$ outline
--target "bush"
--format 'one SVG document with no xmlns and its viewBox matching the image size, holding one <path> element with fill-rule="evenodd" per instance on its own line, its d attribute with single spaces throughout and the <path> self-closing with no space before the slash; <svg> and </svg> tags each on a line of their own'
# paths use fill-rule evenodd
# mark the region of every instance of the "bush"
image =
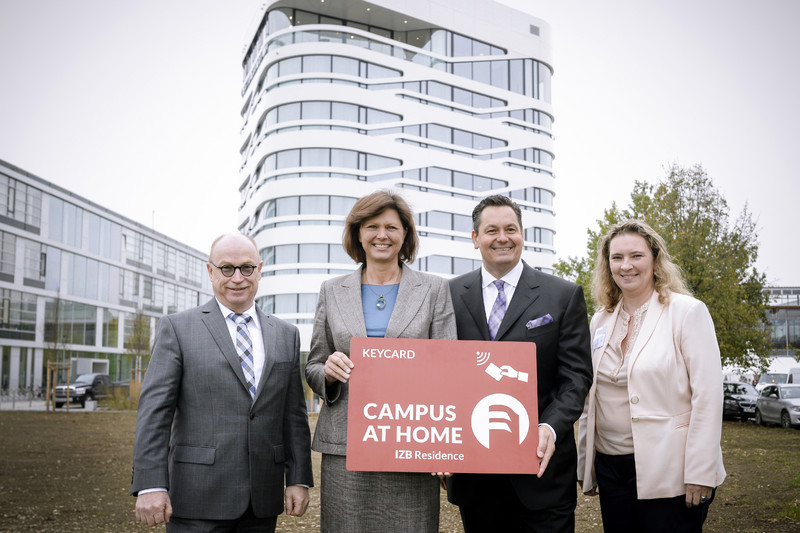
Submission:
<svg viewBox="0 0 800 533">
<path fill-rule="evenodd" d="M 136 411 L 138 408 L 138 398 L 131 396 L 128 387 L 114 387 L 108 397 L 100 401 L 99 404 L 101 407 L 113 410 L 131 410 Z"/>
</svg>

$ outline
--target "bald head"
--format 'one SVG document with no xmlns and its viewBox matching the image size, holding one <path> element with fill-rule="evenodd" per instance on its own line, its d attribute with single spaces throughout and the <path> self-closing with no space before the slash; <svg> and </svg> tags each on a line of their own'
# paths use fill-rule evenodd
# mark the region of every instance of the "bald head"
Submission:
<svg viewBox="0 0 800 533">
<path fill-rule="evenodd" d="M 229 233 L 221 235 L 215 239 L 212 243 L 209 255 L 209 261 L 213 262 L 215 249 L 219 244 L 229 240 L 249 242 L 258 257 L 258 247 L 255 241 L 252 237 L 239 233 Z"/>
<path fill-rule="evenodd" d="M 242 313 L 248 310 L 253 305 L 261 275 L 261 268 L 262 264 L 256 243 L 251 237 L 238 233 L 233 233 L 218 237 L 212 244 L 207 267 L 216 299 L 227 308 L 236 313 Z M 225 266 L 240 267 L 245 265 L 255 267 L 252 273 L 248 276 L 243 276 L 240 268 L 235 268 L 232 275 L 228 277 L 224 276 L 220 268 Z"/>
</svg>

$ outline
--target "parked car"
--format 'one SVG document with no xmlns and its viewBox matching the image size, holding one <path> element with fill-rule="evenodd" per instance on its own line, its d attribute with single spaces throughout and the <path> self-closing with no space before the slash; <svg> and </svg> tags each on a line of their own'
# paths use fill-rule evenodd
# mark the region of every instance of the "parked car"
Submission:
<svg viewBox="0 0 800 533">
<path fill-rule="evenodd" d="M 800 425 L 800 384 L 777 384 L 765 386 L 757 400 L 755 416 L 756 422 L 761 425 L 768 423 L 778 423 L 785 428 Z"/>
<path fill-rule="evenodd" d="M 755 416 L 756 402 L 758 398 L 758 393 L 754 387 L 748 383 L 738 382 L 723 382 L 723 392 L 724 396 L 723 415 L 723 419 L 738 418 L 744 421 Z"/>
<path fill-rule="evenodd" d="M 80 375 L 74 382 L 68 385 L 62 384 L 56 386 L 55 395 L 55 405 L 57 409 L 61 407 L 67 402 L 67 389 L 69 389 L 69 399 L 70 403 L 80 403 L 82 407 L 85 407 L 86 401 L 105 398 L 112 392 L 112 383 L 109 375 L 93 373 Z"/>
</svg>

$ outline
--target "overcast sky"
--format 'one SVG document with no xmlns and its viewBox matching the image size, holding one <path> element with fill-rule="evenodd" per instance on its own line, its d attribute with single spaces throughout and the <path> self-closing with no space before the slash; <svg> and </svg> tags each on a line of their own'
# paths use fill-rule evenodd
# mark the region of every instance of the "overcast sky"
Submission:
<svg viewBox="0 0 800 533">
<path fill-rule="evenodd" d="M 746 204 L 758 223 L 761 246 L 758 266 L 772 284 L 800 285 L 797 236 L 800 175 L 789 161 L 799 137 L 800 32 L 793 27 L 800 19 L 800 2 L 793 0 L 672 0 L 668 2 L 641 0 L 503 0 L 548 22 L 553 31 L 557 245 L 560 257 L 585 254 L 586 232 L 613 202 L 626 206 L 635 180 L 659 181 L 671 163 L 687 166 L 702 164 L 728 201 L 734 219 Z M 101 0 L 0 0 L 0 158 L 205 252 L 216 234 L 236 230 L 240 157 L 242 50 L 260 4 L 257 0 L 138 0 L 130 3 Z"/>
</svg>

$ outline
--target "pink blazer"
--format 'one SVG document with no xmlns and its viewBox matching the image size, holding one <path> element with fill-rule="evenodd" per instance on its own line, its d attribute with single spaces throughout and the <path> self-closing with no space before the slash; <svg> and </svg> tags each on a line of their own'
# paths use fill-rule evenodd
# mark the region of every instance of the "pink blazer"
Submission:
<svg viewBox="0 0 800 533">
<path fill-rule="evenodd" d="M 639 499 L 667 498 L 685 494 L 685 484 L 694 484 L 715 487 L 722 483 L 726 475 L 723 465 L 720 441 L 723 403 L 721 360 L 712 319 L 705 305 L 697 299 L 672 292 L 667 307 L 658 302 L 658 293 L 654 293 L 627 367 L 633 441 Z M 611 337 L 621 304 L 612 312 L 600 311 L 592 318 L 591 327 L 594 379 L 579 424 L 578 457 L 578 479 L 582 480 L 584 493 L 597 486 L 593 467 L 595 451 L 596 372 Z"/>
</svg>

